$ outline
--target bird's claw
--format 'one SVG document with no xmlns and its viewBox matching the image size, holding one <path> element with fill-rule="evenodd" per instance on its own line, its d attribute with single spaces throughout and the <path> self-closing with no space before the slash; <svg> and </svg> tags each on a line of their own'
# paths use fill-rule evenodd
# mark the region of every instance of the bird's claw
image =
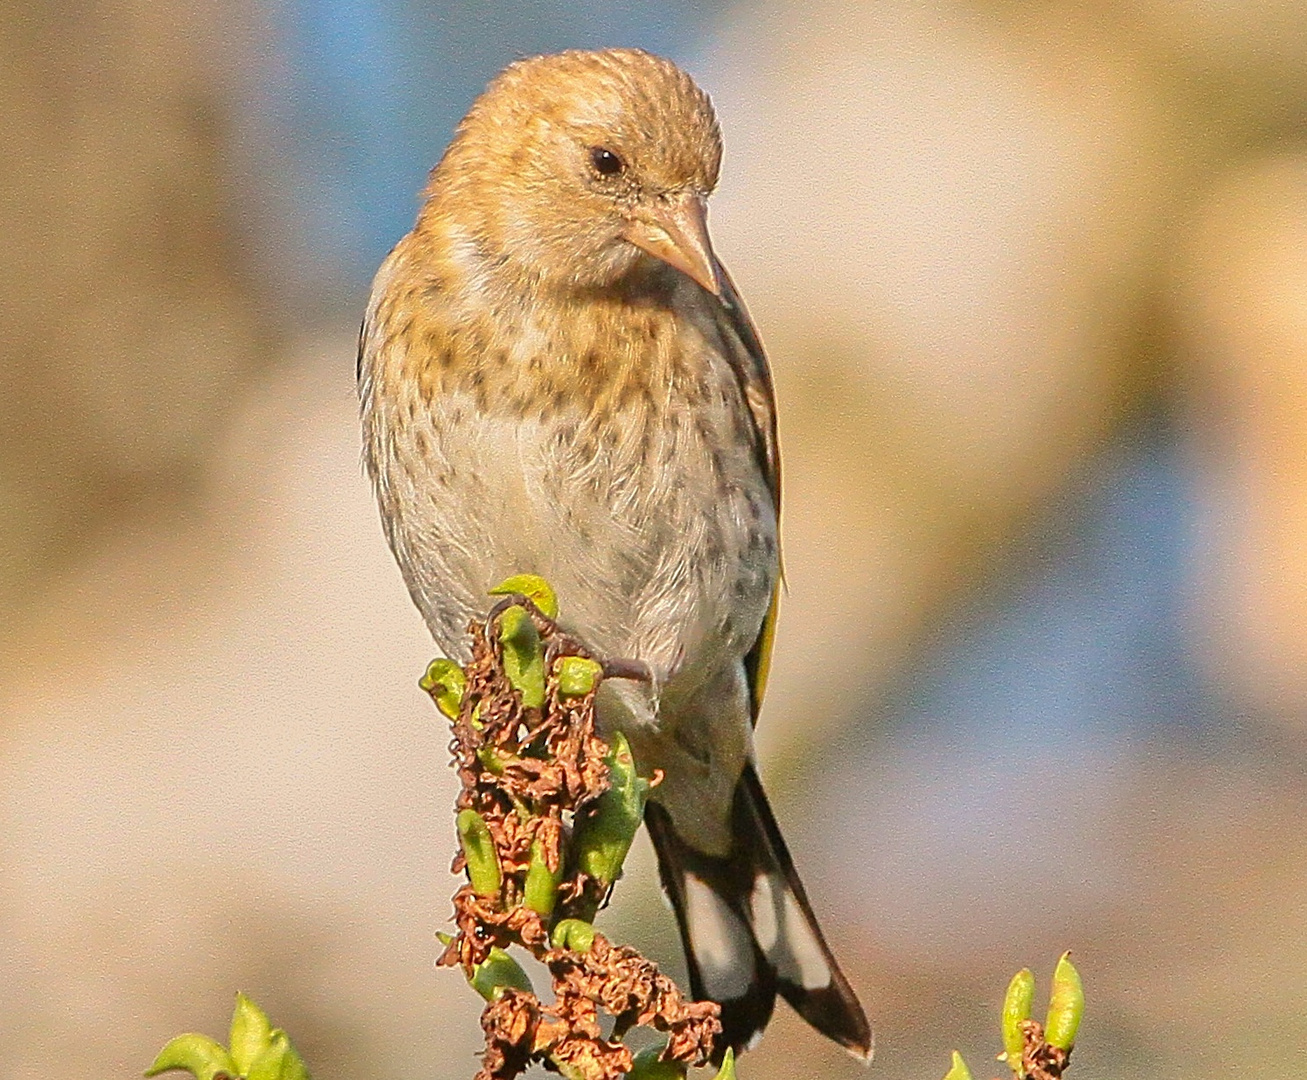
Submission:
<svg viewBox="0 0 1307 1080">
<path fill-rule="evenodd" d="M 564 656 L 577 656 L 589 659 L 593 659 L 589 651 L 576 639 L 555 626 L 554 633 L 547 635 L 543 635 L 547 641 L 545 653 L 546 669 L 552 671 L 556 660 Z"/>
<path fill-rule="evenodd" d="M 510 593 L 502 596 L 491 608 L 487 617 L 487 623 L 491 624 L 511 607 L 521 607 L 527 611 L 542 638 L 551 639 L 561 633 L 557 621 L 544 613 L 531 598 L 521 593 Z"/>
<path fill-rule="evenodd" d="M 563 656 L 578 656 L 594 660 L 590 651 L 580 641 L 563 631 L 556 619 L 545 614 L 530 597 L 520 593 L 511 593 L 502 596 L 489 610 L 487 621 L 490 625 L 511 607 L 520 606 L 526 610 L 546 644 L 544 657 L 547 670 L 552 670 L 556 660 Z M 644 661 L 629 659 L 601 660 L 603 678 L 627 679 L 652 685 L 655 680 L 651 667 Z"/>
</svg>

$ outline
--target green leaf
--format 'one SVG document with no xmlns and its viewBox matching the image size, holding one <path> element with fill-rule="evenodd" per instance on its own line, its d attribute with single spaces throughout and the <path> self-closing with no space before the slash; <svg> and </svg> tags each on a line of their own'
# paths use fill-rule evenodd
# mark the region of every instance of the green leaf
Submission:
<svg viewBox="0 0 1307 1080">
<path fill-rule="evenodd" d="M 560 696 L 566 698 L 584 697 L 594 690 L 602 675 L 602 665 L 592 659 L 576 656 L 563 656 L 556 663 L 556 670 L 558 677 L 558 691 Z"/>
<path fill-rule="evenodd" d="M 482 746 L 476 750 L 478 758 L 487 771 L 496 776 L 503 776 L 506 770 L 506 764 L 514 759 L 513 755 L 505 753 L 493 746 Z"/>
<path fill-rule="evenodd" d="M 652 1046 L 635 1055 L 632 1069 L 626 1075 L 629 1080 L 684 1080 L 687 1074 L 687 1067 L 679 1062 L 662 1060 L 661 1055 L 663 1050 L 663 1046 Z"/>
<path fill-rule="evenodd" d="M 722 1065 L 715 1077 L 715 1080 L 736 1080 L 733 1048 L 727 1048 Z"/>
<path fill-rule="evenodd" d="M 502 883 L 502 875 L 496 851 L 486 821 L 474 810 L 469 808 L 460 811 L 457 817 L 457 827 L 462 848 L 466 859 L 468 876 L 475 892 L 482 897 L 495 898 L 499 895 Z"/>
<path fill-rule="evenodd" d="M 1045 1040 L 1051 1045 L 1069 1052 L 1073 1047 L 1084 1010 L 1084 994 L 1080 975 L 1069 959 L 1070 953 L 1066 952 L 1060 957 L 1054 973 L 1050 1001 L 1045 1027 Z"/>
<path fill-rule="evenodd" d="M 573 846 L 579 869 L 595 878 L 607 889 L 616 881 L 642 819 L 650 783 L 638 775 L 629 744 L 619 731 L 613 738 L 612 748 L 608 757 L 610 788 L 590 805 L 577 823 Z"/>
<path fill-rule="evenodd" d="M 552 932 L 551 941 L 555 948 L 567 949 L 584 954 L 589 952 L 593 944 L 595 930 L 592 924 L 578 919 L 564 919 L 559 922 Z"/>
<path fill-rule="evenodd" d="M 524 886 L 524 900 L 525 906 L 543 916 L 547 917 L 552 914 L 557 900 L 558 888 L 563 872 L 561 857 L 556 870 L 551 870 L 547 863 L 542 845 L 539 840 L 534 840 L 532 846 L 531 860 L 526 874 Z"/>
<path fill-rule="evenodd" d="M 518 605 L 503 611 L 499 620 L 499 637 L 502 647 L 504 672 L 521 696 L 524 707 L 539 708 L 544 704 L 545 688 L 544 651 L 540 636 L 526 610 Z"/>
<path fill-rule="evenodd" d="M 227 1050 L 209 1036 L 193 1033 L 187 1033 L 174 1038 L 165 1045 L 144 1075 L 152 1077 L 169 1070 L 182 1070 L 190 1072 L 198 1080 L 213 1080 L 217 1077 L 224 1076 L 234 1078 L 241 1075 Z"/>
<path fill-rule="evenodd" d="M 558 604 L 554 591 L 544 578 L 531 574 L 518 574 L 507 579 L 490 591 L 490 595 L 506 595 L 519 594 L 531 600 L 548 619 L 556 619 L 558 615 Z"/>
<path fill-rule="evenodd" d="M 437 658 L 431 661 L 425 674 L 419 681 L 419 687 L 430 695 L 442 714 L 453 721 L 458 718 L 462 700 L 466 687 L 466 676 L 463 670 L 455 661 L 445 658 Z"/>
<path fill-rule="evenodd" d="M 306 1064 L 301 1056 L 292 1044 L 288 1044 L 287 1052 L 282 1067 L 281 1080 L 311 1080 L 311 1076 Z"/>
<path fill-rule="evenodd" d="M 486 1001 L 493 1001 L 498 991 L 506 986 L 533 993 L 534 989 L 528 975 L 511 955 L 497 946 L 492 948 L 487 958 L 475 968 L 469 983 Z"/>
<path fill-rule="evenodd" d="M 239 1075 L 245 1076 L 258 1056 L 266 1050 L 270 1043 L 272 1028 L 267 1015 L 250 999 L 238 991 L 230 1031 L 230 1054 Z"/>
<path fill-rule="evenodd" d="M 967 1065 L 959 1053 L 956 1050 L 952 1052 L 952 1061 L 950 1069 L 945 1075 L 944 1080 L 972 1080 L 972 1075 Z"/>
<path fill-rule="evenodd" d="M 1024 1035 L 1020 1028 L 1020 1023 L 1030 1018 L 1035 986 L 1035 981 L 1032 971 L 1024 968 L 1013 977 L 1006 992 L 1001 1015 L 1001 1026 L 1004 1049 L 1004 1059 L 1015 1073 L 1020 1073 L 1024 1046 Z"/>
<path fill-rule="evenodd" d="M 273 1029 L 269 1044 L 254 1062 L 246 1075 L 244 1080 L 311 1080 L 307 1067 L 283 1030 Z"/>
</svg>

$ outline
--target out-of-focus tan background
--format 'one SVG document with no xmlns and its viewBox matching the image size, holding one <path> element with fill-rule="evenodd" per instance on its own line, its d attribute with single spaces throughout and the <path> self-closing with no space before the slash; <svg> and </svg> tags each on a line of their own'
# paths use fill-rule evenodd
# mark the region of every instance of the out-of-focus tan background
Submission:
<svg viewBox="0 0 1307 1080">
<path fill-rule="evenodd" d="M 770 348 L 782 411 L 789 588 L 762 737 L 763 770 L 818 909 L 879 1031 L 875 1076 L 941 1076 L 955 1046 L 986 1076 L 1005 980 L 1024 964 L 1046 977 L 1059 950 L 1074 949 L 1091 998 L 1074 1075 L 1122 1078 L 1296 1076 L 1307 1059 L 1307 247 L 1307 15 L 1291 0 L 1122 0 L 1116 3 L 877 2 L 478 5 L 349 0 L 315 3 L 0 3 L 0 424 L 0 1075 L 18 1080 L 136 1075 L 174 1032 L 223 1030 L 235 988 L 255 995 L 298 1040 L 318 1078 L 470 1077 L 478 1008 L 458 977 L 430 966 L 448 910 L 451 793 L 442 728 L 414 684 L 432 650 L 391 563 L 357 462 L 352 341 L 370 270 L 412 219 L 417 188 L 476 89 L 513 55 L 574 45 L 639 44 L 676 56 L 714 93 L 728 144 L 713 231 Z M 864 1075 L 783 1009 L 741 1075 L 760 1079 Z M 672 930 L 642 848 L 608 925 L 680 969 Z"/>
</svg>

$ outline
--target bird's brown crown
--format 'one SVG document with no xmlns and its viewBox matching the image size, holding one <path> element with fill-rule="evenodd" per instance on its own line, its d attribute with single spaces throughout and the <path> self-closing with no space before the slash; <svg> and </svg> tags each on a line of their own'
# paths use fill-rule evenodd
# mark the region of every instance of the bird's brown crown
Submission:
<svg viewBox="0 0 1307 1080">
<path fill-rule="evenodd" d="M 517 61 L 500 74 L 473 105 L 431 179 L 417 230 L 458 246 L 462 257 L 480 260 L 482 270 L 508 280 L 510 286 L 602 287 L 620 278 L 645 257 L 622 236 L 634 220 L 675 198 L 704 197 L 716 186 L 721 158 L 720 132 L 709 98 L 686 73 L 669 61 L 638 50 L 614 49 L 593 52 L 571 51 Z"/>
</svg>

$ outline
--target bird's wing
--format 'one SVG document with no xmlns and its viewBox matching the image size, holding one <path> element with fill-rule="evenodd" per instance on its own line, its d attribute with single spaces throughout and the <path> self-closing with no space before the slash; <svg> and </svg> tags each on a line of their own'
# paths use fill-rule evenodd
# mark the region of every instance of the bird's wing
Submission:
<svg viewBox="0 0 1307 1080">
<path fill-rule="evenodd" d="M 769 364 L 755 327 L 726 269 L 718 262 L 717 267 L 721 288 L 721 302 L 729 328 L 738 340 L 740 349 L 728 349 L 728 356 L 751 416 L 755 450 L 760 468 L 769 486 L 779 525 L 781 497 L 781 476 L 775 398 Z M 750 687 L 752 719 L 756 726 L 769 670 L 781 584 L 784 572 L 779 576 L 767 613 L 755 642 L 744 660 Z"/>
<path fill-rule="evenodd" d="M 739 350 L 731 350 L 728 358 L 733 368 L 752 418 L 756 452 L 761 470 L 768 483 L 778 515 L 780 507 L 780 463 L 777 436 L 776 406 L 770 368 L 756 329 L 727 271 L 719 262 L 717 268 L 722 287 L 720 300 L 730 328 L 743 348 Z"/>
</svg>

